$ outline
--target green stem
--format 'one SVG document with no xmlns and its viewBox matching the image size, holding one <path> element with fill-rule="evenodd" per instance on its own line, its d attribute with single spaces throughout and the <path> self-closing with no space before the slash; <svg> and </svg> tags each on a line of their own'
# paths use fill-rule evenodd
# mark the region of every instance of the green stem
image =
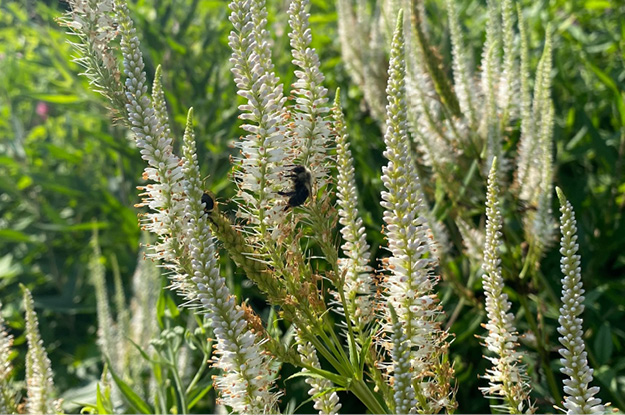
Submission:
<svg viewBox="0 0 625 415">
<path fill-rule="evenodd" d="M 185 395 L 189 395 L 191 391 L 199 381 L 202 376 L 205 369 L 210 356 L 208 356 L 204 353 L 201 365 L 194 377 L 188 386 L 186 390 Z"/>
<path fill-rule="evenodd" d="M 359 400 L 365 404 L 371 413 L 376 414 L 387 414 L 389 413 L 388 409 L 381 404 L 376 397 L 363 380 L 354 380 L 353 383 L 349 384 L 347 389 L 353 393 Z"/>
<path fill-rule="evenodd" d="M 183 388 L 182 382 L 179 375 L 176 364 L 176 359 L 175 354 L 171 348 L 171 346 L 168 342 L 168 356 L 170 361 L 171 367 L 171 371 L 173 375 L 177 393 L 179 396 L 178 408 L 181 414 L 187 414 L 187 410 L 186 395 Z"/>
<path fill-rule="evenodd" d="M 557 403 L 562 402 L 562 398 L 554 375 L 549 365 L 548 356 L 544 347 L 543 338 L 536 321 L 529 307 L 525 294 L 520 294 L 519 299 L 524 310 L 525 311 L 526 319 L 532 330 L 535 333 L 537 341 L 537 348 L 541 361 L 541 365 L 545 373 L 551 394 L 553 398 Z"/>
</svg>

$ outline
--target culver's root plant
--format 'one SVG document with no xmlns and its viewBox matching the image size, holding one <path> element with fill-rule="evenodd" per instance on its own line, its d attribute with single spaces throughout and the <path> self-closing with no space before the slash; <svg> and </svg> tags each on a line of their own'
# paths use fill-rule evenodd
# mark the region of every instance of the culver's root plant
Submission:
<svg viewBox="0 0 625 415">
<path fill-rule="evenodd" d="M 488 320 L 483 340 L 489 363 L 481 388 L 494 410 L 515 413 L 536 411 L 509 299 L 504 292 L 500 254 L 503 198 L 499 191 L 514 163 L 503 153 L 502 142 L 516 116 L 520 119 L 521 139 L 515 166 L 514 197 L 536 207 L 521 218 L 530 249 L 514 278 L 537 277 L 536 265 L 551 242 L 555 222 L 551 215 L 553 106 L 550 101 L 551 39 L 547 37 L 531 95 L 527 44 L 522 13 L 510 0 L 488 1 L 488 24 L 479 77 L 472 73 L 463 51 L 461 30 L 453 1 L 447 1 L 453 49 L 453 82 L 441 69 L 440 57 L 430 45 L 421 2 L 378 2 L 383 11 L 368 18 L 360 1 L 356 11 L 349 0 L 338 0 L 344 57 L 383 131 L 385 165 L 381 173 L 383 218 L 387 252 L 379 264 L 373 260 L 361 216 L 347 125 L 337 90 L 332 107 L 317 53 L 311 46 L 309 0 L 291 0 L 288 11 L 289 36 L 295 80 L 286 90 L 274 67 L 265 0 L 233 0 L 229 5 L 231 64 L 243 134 L 235 143 L 240 155 L 232 160 L 235 213 L 224 212 L 201 176 L 196 147 L 193 109 L 189 109 L 183 137 L 173 137 L 159 66 L 149 86 L 139 40 L 126 0 L 69 0 L 71 9 L 61 22 L 72 32 L 77 58 L 95 89 L 108 99 L 114 119 L 126 126 L 132 133 L 146 165 L 143 177 L 141 227 L 156 237 L 145 256 L 161 264 L 184 303 L 206 318 L 214 336 L 213 371 L 218 404 L 231 413 L 279 413 L 290 399 L 289 382 L 283 390 L 278 383 L 283 365 L 291 365 L 306 382 L 315 409 L 322 414 L 338 413 L 342 408 L 341 396 L 352 395 L 371 413 L 452 413 L 458 408 L 450 333 L 437 288 L 452 252 L 445 221 L 427 203 L 432 186 L 440 186 L 450 203 L 449 216 L 464 245 L 455 247 L 471 261 L 473 274 L 482 276 Z M 551 396 L 542 396 L 547 402 L 564 406 L 569 413 L 603 411 L 583 349 L 579 299 L 580 281 L 571 208 L 559 192 L 563 207 L 563 286 L 561 327 L 565 399 L 563 403 L 551 369 L 546 367 Z M 219 267 L 218 255 L 228 256 L 259 289 L 272 311 L 264 322 L 244 300 L 233 296 Z M 133 407 L 146 411 L 159 411 L 153 398 L 132 392 L 117 373 L 113 401 L 120 395 Z M 116 351 L 110 313 L 103 305 L 99 310 L 102 351 L 111 359 Z M 189 410 L 189 400 L 182 381 L 176 387 L 181 414 Z M 95 243 L 94 285 L 104 296 Z M 474 205 L 487 210 L 485 227 L 476 226 Z M 518 17 L 519 34 L 512 27 L 515 13 Z M 174 139 L 182 142 L 179 154 L 174 151 Z M 521 51 L 518 59 L 515 39 L 520 38 Z M 113 373 L 123 370 L 112 361 Z"/>
</svg>

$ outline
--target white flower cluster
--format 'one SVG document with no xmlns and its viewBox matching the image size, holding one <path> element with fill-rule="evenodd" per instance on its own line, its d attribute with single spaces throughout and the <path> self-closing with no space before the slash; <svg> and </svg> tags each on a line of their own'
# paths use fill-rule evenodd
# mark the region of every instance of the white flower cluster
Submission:
<svg viewBox="0 0 625 415">
<path fill-rule="evenodd" d="M 372 269 L 369 265 L 370 257 L 370 247 L 366 240 L 366 235 L 362 219 L 358 210 L 359 199 L 356 187 L 354 168 L 352 164 L 352 156 L 343 114 L 340 103 L 340 90 L 337 90 L 333 111 L 334 125 L 336 137 L 336 159 L 338 175 L 337 180 L 337 202 L 340 207 L 339 212 L 341 227 L 340 231 L 345 242 L 341 247 L 346 257 L 339 259 L 340 272 L 345 274 L 344 291 L 351 323 L 363 341 L 366 328 L 374 316 Z"/>
<path fill-rule="evenodd" d="M 558 351 L 562 356 L 561 362 L 563 366 L 561 371 L 570 378 L 564 380 L 564 391 L 566 395 L 563 404 L 569 415 L 576 414 L 582 414 L 605 413 L 605 408 L 600 399 L 594 396 L 599 392 L 599 387 L 588 387 L 593 379 L 593 370 L 588 365 L 587 356 L 583 339 L 582 320 L 580 316 L 584 310 L 584 291 L 581 279 L 580 258 L 578 253 L 576 220 L 573 209 L 570 203 L 558 187 L 557 191 L 561 206 L 561 231 L 562 235 L 560 252 L 562 256 L 561 261 L 561 269 L 564 276 L 562 280 L 562 292 L 558 331 L 562 337 L 559 337 L 559 342 L 565 347 Z"/>
<path fill-rule="evenodd" d="M 230 293 L 224 278 L 220 275 L 215 245 L 204 210 L 201 183 L 192 124 L 192 111 L 190 109 L 184 136 L 183 149 L 184 153 L 182 170 L 184 175 L 185 207 L 185 216 L 188 221 L 186 236 L 189 244 L 190 278 L 194 286 L 194 293 L 201 308 L 211 320 L 214 333 L 217 339 L 217 348 L 216 353 L 219 357 L 215 366 L 223 370 L 223 374 L 217 377 L 215 382 L 221 394 L 221 403 L 230 407 L 237 413 L 260 413 L 275 412 L 275 406 L 279 395 L 271 391 L 274 375 L 271 369 L 271 360 L 263 351 L 255 335 L 247 329 L 247 321 L 243 317 L 245 312 L 236 306 L 235 299 Z"/>
<path fill-rule="evenodd" d="M 319 68 L 319 59 L 315 49 L 310 48 L 312 37 L 309 25 L 309 16 L 310 0 L 292 0 L 288 11 L 291 30 L 289 34 L 292 49 L 293 63 L 299 68 L 294 72 L 297 79 L 293 85 L 292 93 L 296 101 L 293 112 L 295 146 L 301 153 L 296 156 L 297 163 L 309 167 L 316 186 L 321 187 L 327 183 L 329 178 L 327 155 L 327 148 L 330 142 L 330 124 L 324 117 L 329 110 L 328 106 L 327 89 L 323 87 L 324 77 Z"/>
<path fill-rule="evenodd" d="M 25 412 L 31 414 L 40 414 L 61 413 L 60 400 L 55 399 L 56 395 L 51 364 L 44 347 L 39 331 L 38 319 L 34 310 L 34 303 L 31 292 L 23 286 L 26 327 L 26 338 L 28 345 L 28 351 L 26 355 L 26 384 L 27 392 Z"/>
<path fill-rule="evenodd" d="M 122 34 L 121 47 L 123 56 L 124 72 L 127 77 L 125 81 L 128 121 L 143 159 L 149 164 L 144 173 L 144 179 L 153 182 L 144 187 L 145 193 L 144 204 L 151 209 L 143 221 L 144 229 L 156 234 L 160 241 L 155 247 L 152 257 L 167 263 L 175 263 L 181 251 L 181 242 L 175 238 L 181 233 L 181 225 L 178 219 L 181 215 L 182 175 L 179 158 L 174 154 L 171 139 L 164 134 L 164 128 L 159 122 L 150 98 L 147 92 L 148 88 L 143 60 L 136 31 L 128 14 L 127 6 L 122 2 L 116 2 L 116 8 L 119 19 L 120 30 Z"/>
<path fill-rule="evenodd" d="M 484 273 L 482 278 L 486 301 L 486 308 L 488 320 L 485 326 L 489 333 L 484 340 L 487 348 L 497 356 L 485 356 L 492 364 L 484 377 L 489 380 L 489 386 L 480 388 L 486 397 L 503 400 L 505 410 L 514 413 L 532 412 L 533 408 L 528 398 L 529 394 L 529 386 L 524 366 L 520 364 L 522 355 L 515 349 L 518 345 L 518 336 L 514 323 L 514 315 L 509 312 L 511 306 L 507 296 L 503 291 L 504 285 L 498 249 L 501 243 L 501 230 L 503 222 L 499 205 L 500 201 L 499 188 L 497 184 L 497 159 L 494 159 L 489 175 L 488 182 L 486 213 L 487 218 L 483 265 Z"/>
<path fill-rule="evenodd" d="M 274 412 L 278 394 L 271 392 L 273 377 L 270 359 L 263 351 L 259 339 L 247 328 L 247 324 L 219 273 L 214 243 L 204 211 L 200 176 L 192 130 L 190 113 L 184 141 L 184 158 L 174 155 L 166 107 L 160 79 L 160 67 L 157 71 L 151 97 L 147 94 L 148 88 L 138 37 L 124 0 L 115 0 L 113 4 L 115 27 L 121 35 L 121 47 L 125 77 L 124 90 L 125 120 L 134 134 L 136 143 L 148 165 L 143 176 L 150 183 L 142 187 L 145 205 L 150 209 L 142 221 L 143 228 L 157 235 L 158 241 L 148 256 L 161 261 L 170 272 L 174 287 L 194 305 L 200 307 L 210 316 L 217 341 L 217 366 L 225 372 L 214 380 L 225 404 L 242 413 Z M 281 91 L 275 78 L 263 73 L 270 68 L 270 56 L 262 27 L 266 22 L 261 1 L 245 2 L 245 6 L 255 17 L 248 22 L 247 27 L 254 26 L 260 36 L 250 45 L 262 70 L 262 80 L 253 86 L 248 97 L 254 102 L 262 101 L 268 96 L 267 87 L 279 96 L 277 101 L 282 102 Z M 81 15 L 98 10 L 106 14 L 111 6 L 105 2 L 97 9 L 90 3 L 76 3 L 74 14 Z M 270 130 L 264 140 L 276 131 L 276 118 L 249 131 L 255 135 Z M 76 20 L 71 26 L 78 31 L 84 31 L 87 26 Z M 255 149 L 260 153 L 265 152 L 264 141 Z M 90 22 L 96 26 L 107 23 L 102 19 Z M 262 110 L 275 106 L 270 101 Z"/>
<path fill-rule="evenodd" d="M 269 36 L 265 27 L 267 14 L 263 0 L 237 0 L 230 3 L 230 20 L 234 27 L 229 36 L 229 44 L 233 51 L 231 59 L 233 73 L 238 92 L 247 102 L 238 108 L 243 112 L 239 117 L 247 122 L 241 126 L 248 134 L 235 143 L 241 149 L 241 157 L 237 159 L 239 169 L 235 171 L 235 181 L 239 187 L 238 195 L 241 199 L 238 215 L 248 220 L 250 230 L 264 237 L 267 231 L 277 231 L 277 227 L 284 219 L 284 206 L 276 202 L 282 199 L 276 193 L 284 188 L 282 176 L 284 168 L 292 157 L 289 150 L 293 146 L 286 145 L 284 124 L 285 120 L 283 87 L 273 71 Z"/>
<path fill-rule="evenodd" d="M 10 359 L 11 349 L 13 342 L 13 336 L 9 335 L 5 330 L 5 322 L 0 313 L 0 413 L 14 413 L 17 399 L 9 381 L 9 378 L 13 370 Z M 0 302 L 0 312 L 2 309 L 2 305 Z"/>
<path fill-rule="evenodd" d="M 389 250 L 392 256 L 388 259 L 387 268 L 390 272 L 385 283 L 388 306 L 383 308 L 385 321 L 384 332 L 393 333 L 393 327 L 389 307 L 393 307 L 406 335 L 410 359 L 412 379 L 417 384 L 415 394 L 432 402 L 439 401 L 444 406 L 448 405 L 447 396 L 436 398 L 430 394 L 434 386 L 443 387 L 446 385 L 429 385 L 438 379 L 429 379 L 426 373 L 430 372 L 447 335 L 439 326 L 436 319 L 440 311 L 433 288 L 438 281 L 432 270 L 436 262 L 430 249 L 428 225 L 422 215 L 424 208 L 419 179 L 409 145 L 407 127 L 403 22 L 403 16 L 400 12 L 392 44 L 387 92 L 388 98 L 384 156 L 388 159 L 388 164 L 383 169 L 382 181 L 387 190 L 382 192 L 382 201 Z M 427 412 L 440 410 L 432 403 L 433 407 L 421 408 Z M 393 370 L 392 363 L 389 372 Z"/>
<path fill-rule="evenodd" d="M 89 79 L 94 90 L 104 95 L 110 100 L 115 112 L 124 112 L 124 101 L 123 88 L 120 80 L 121 76 L 114 50 L 111 44 L 118 34 L 118 23 L 115 16 L 113 0 L 68 0 L 70 7 L 69 13 L 59 19 L 59 23 L 69 28 L 70 33 L 76 36 L 79 41 L 70 43 L 78 53 L 74 61 L 83 67 L 85 76 Z"/>
<path fill-rule="evenodd" d="M 326 379 L 313 377 L 308 377 L 305 382 L 312 387 L 308 392 L 315 402 L 314 408 L 318 410 L 320 415 L 336 415 L 342 406 L 339 402 L 339 398 L 337 392 L 326 392 L 333 387 L 332 382 Z M 302 362 L 315 368 L 321 368 L 317 355 L 316 350 L 310 342 L 306 342 L 298 339 L 297 350 L 301 357 Z M 303 372 L 307 372 L 307 369 L 303 369 Z"/>
<path fill-rule="evenodd" d="M 537 70 L 534 94 L 529 90 L 530 80 L 528 44 L 521 10 L 515 13 L 513 0 L 487 1 L 486 37 L 479 71 L 473 68 L 465 42 L 455 0 L 446 0 L 452 50 L 453 83 L 446 75 L 440 55 L 432 45 L 428 34 L 423 2 L 412 0 L 383 0 L 370 7 L 358 0 L 341 0 L 338 7 L 340 36 L 344 59 L 354 81 L 360 85 L 365 99 L 371 108 L 377 108 L 383 90 L 378 79 L 364 74 L 385 66 L 387 45 L 368 41 L 370 32 L 380 36 L 389 32 L 389 15 L 394 16 L 399 6 L 407 10 L 404 17 L 407 67 L 406 86 L 409 128 L 418 150 L 420 166 L 431 169 L 438 188 L 442 185 L 450 199 L 455 202 L 479 177 L 473 173 L 475 162 L 486 176 L 494 158 L 498 157 L 501 174 L 509 169 L 513 161 L 503 155 L 503 143 L 509 133 L 510 122 L 520 116 L 522 124 L 513 190 L 516 197 L 535 208 L 525 211 L 523 220 L 526 237 L 531 246 L 530 262 L 535 263 L 553 240 L 554 222 L 550 208 L 553 176 L 552 157 L 553 127 L 553 110 L 550 98 L 551 44 L 548 28 L 543 56 Z M 434 219 L 434 215 L 426 215 L 440 252 L 447 253 L 449 241 L 445 228 Z M 386 122 L 382 112 L 372 110 L 372 115 L 382 126 Z M 469 213 L 459 211 L 455 217 L 470 225 Z M 518 14 L 518 33 L 515 32 L 514 15 Z M 424 184 L 431 183 L 426 176 Z"/>
</svg>

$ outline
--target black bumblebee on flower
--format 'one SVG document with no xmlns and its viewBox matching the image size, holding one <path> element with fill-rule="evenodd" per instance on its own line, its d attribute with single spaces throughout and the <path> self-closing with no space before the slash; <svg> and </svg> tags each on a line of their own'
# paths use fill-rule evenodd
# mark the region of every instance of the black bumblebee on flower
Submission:
<svg viewBox="0 0 625 415">
<path fill-rule="evenodd" d="M 289 197 L 287 205 L 284 210 L 303 205 L 312 192 L 312 174 L 307 168 L 301 165 L 294 165 L 289 171 L 286 177 L 290 178 L 292 182 L 292 189 L 288 191 L 279 191 L 278 194 L 282 196 L 287 196 Z"/>
</svg>

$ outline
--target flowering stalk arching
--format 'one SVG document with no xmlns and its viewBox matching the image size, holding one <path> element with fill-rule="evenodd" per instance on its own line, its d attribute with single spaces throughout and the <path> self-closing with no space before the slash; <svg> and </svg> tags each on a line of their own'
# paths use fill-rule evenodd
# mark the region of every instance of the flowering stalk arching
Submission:
<svg viewBox="0 0 625 415">
<path fill-rule="evenodd" d="M 412 370 L 412 381 L 417 399 L 425 412 L 435 412 L 444 408 L 454 408 L 455 404 L 449 378 L 442 379 L 437 377 L 441 366 L 437 366 L 447 349 L 445 340 L 447 333 L 441 330 L 436 318 L 441 313 L 433 289 L 438 279 L 431 273 L 435 262 L 430 249 L 428 226 L 421 214 L 425 209 L 421 195 L 420 182 L 408 143 L 407 128 L 403 23 L 403 12 L 400 13 L 392 43 L 388 86 L 387 127 L 384 137 L 386 148 L 383 155 L 390 161 L 383 169 L 382 181 L 387 190 L 382 192 L 382 203 L 387 230 L 388 247 L 392 255 L 388 260 L 387 267 L 390 273 L 385 283 L 388 304 L 394 308 L 407 338 Z M 384 332 L 393 333 L 391 316 L 387 311 L 383 316 L 386 321 Z M 396 361 L 388 369 L 392 371 Z"/>
<path fill-rule="evenodd" d="M 79 42 L 71 42 L 72 47 L 79 53 L 73 60 L 85 69 L 82 74 L 87 77 L 93 90 L 108 98 L 112 105 L 115 117 L 121 117 L 123 121 L 126 121 L 125 97 L 122 84 L 120 80 L 121 76 L 115 54 L 109 45 L 117 35 L 116 23 L 113 11 L 114 5 L 112 0 L 68 0 L 70 10 L 58 20 L 60 24 L 69 28 L 71 34 L 77 36 Z"/>
<path fill-rule="evenodd" d="M 194 302 L 199 305 L 211 320 L 213 330 L 217 339 L 217 361 L 215 365 L 224 372 L 216 377 L 215 383 L 221 395 L 222 403 L 230 407 L 237 413 L 275 413 L 278 394 L 271 391 L 274 376 L 271 367 L 271 360 L 262 350 L 257 337 L 248 330 L 243 311 L 236 306 L 235 299 L 229 291 L 224 278 L 220 276 L 214 242 L 202 200 L 201 180 L 192 125 L 192 109 L 188 116 L 183 145 L 184 150 L 182 171 L 184 176 L 185 205 L 185 216 L 188 221 L 186 228 L 186 236 L 190 266 L 189 270 Z"/>
<path fill-rule="evenodd" d="M 121 37 L 121 47 L 126 78 L 125 83 L 127 120 L 135 137 L 136 143 L 148 165 L 144 171 L 144 179 L 153 181 L 140 189 L 145 190 L 143 205 L 147 205 L 151 210 L 142 221 L 143 228 L 157 235 L 159 241 L 152 248 L 151 258 L 163 261 L 164 265 L 173 272 L 174 286 L 187 291 L 187 283 L 178 262 L 183 252 L 182 229 L 182 187 L 181 183 L 182 173 L 179 164 L 179 158 L 173 153 L 172 140 L 167 134 L 160 122 L 161 116 L 156 111 L 147 92 L 148 88 L 143 59 L 135 29 L 129 14 L 127 6 L 123 0 L 115 0 L 115 10 L 117 15 Z M 155 89 L 160 88 L 160 80 L 155 83 Z M 160 95 L 155 90 L 155 96 Z"/>
<path fill-rule="evenodd" d="M 500 207 L 499 187 L 497 183 L 497 159 L 494 159 L 488 178 L 486 210 L 487 218 L 483 266 L 484 274 L 482 279 L 486 298 L 486 307 L 488 322 L 484 327 L 489 331 L 484 341 L 489 351 L 495 353 L 497 357 L 486 357 L 493 365 L 484 376 L 489 382 L 489 386 L 480 388 L 486 397 L 504 400 L 504 405 L 497 405 L 496 408 L 502 407 L 510 413 L 533 412 L 534 408 L 529 400 L 529 387 L 524 367 L 520 364 L 521 354 L 515 350 L 518 339 L 518 335 L 514 326 L 514 315 L 509 312 L 511 305 L 503 291 L 504 285 L 498 250 L 501 243 L 501 230 L 503 223 Z"/>
<path fill-rule="evenodd" d="M 562 235 L 560 252 L 562 256 L 561 261 L 561 269 L 564 276 L 562 280 L 562 292 L 558 331 L 561 335 L 558 341 L 565 347 L 558 351 L 562 356 L 561 362 L 564 366 L 560 371 L 570 378 L 563 380 L 565 396 L 563 405 L 567 410 L 567 414 L 582 414 L 605 413 L 605 408 L 600 399 L 594 396 L 599 392 L 599 387 L 588 387 L 593 379 L 593 370 L 588 366 L 587 355 L 583 339 L 582 325 L 583 321 L 580 316 L 584 310 L 584 291 L 581 279 L 580 264 L 580 257 L 577 253 L 577 232 L 575 216 L 572 206 L 560 189 L 556 188 L 561 207 L 561 231 Z"/>
</svg>

